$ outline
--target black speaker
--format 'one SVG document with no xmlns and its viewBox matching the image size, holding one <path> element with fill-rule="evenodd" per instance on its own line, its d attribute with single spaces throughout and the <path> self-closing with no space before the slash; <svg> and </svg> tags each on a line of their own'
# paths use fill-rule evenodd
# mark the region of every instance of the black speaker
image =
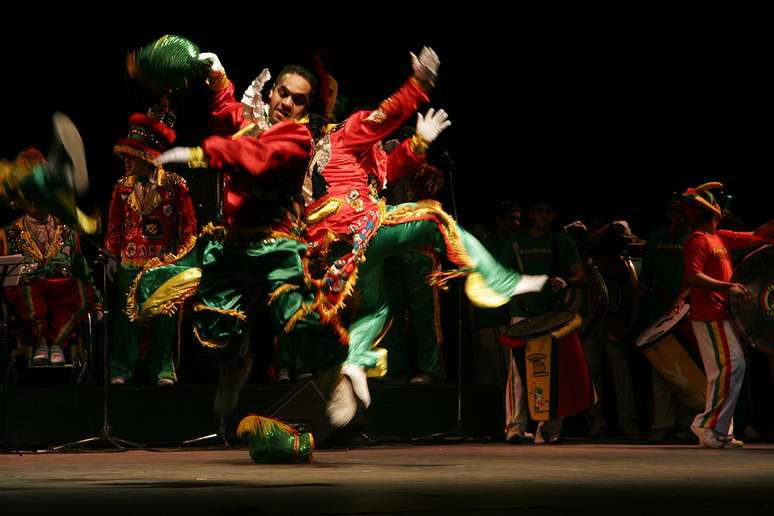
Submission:
<svg viewBox="0 0 774 516">
<path fill-rule="evenodd" d="M 315 382 L 307 381 L 294 386 L 291 390 L 267 410 L 267 415 L 283 421 L 305 432 L 313 432 L 316 448 L 324 448 L 333 431 L 326 413 L 326 400 Z"/>
</svg>

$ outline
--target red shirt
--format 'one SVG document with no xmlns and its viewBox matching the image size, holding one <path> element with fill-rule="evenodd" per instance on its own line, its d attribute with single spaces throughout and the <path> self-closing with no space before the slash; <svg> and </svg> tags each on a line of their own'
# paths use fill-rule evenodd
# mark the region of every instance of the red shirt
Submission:
<svg viewBox="0 0 774 516">
<path fill-rule="evenodd" d="M 714 234 L 698 231 L 693 232 L 689 237 L 684 246 L 685 276 L 702 273 L 716 280 L 726 282 L 730 281 L 733 274 L 732 260 L 730 251 L 768 242 L 765 238 L 746 233 L 723 230 L 717 230 Z M 723 291 L 717 291 L 691 287 L 690 297 L 691 309 L 691 320 L 700 321 L 718 321 L 730 319 L 727 307 L 728 303 L 728 293 Z"/>
</svg>

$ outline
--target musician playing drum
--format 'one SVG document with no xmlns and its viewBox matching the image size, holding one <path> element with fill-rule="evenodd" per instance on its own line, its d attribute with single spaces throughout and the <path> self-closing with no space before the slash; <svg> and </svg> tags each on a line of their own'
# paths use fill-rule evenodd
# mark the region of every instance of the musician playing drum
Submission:
<svg viewBox="0 0 774 516">
<path fill-rule="evenodd" d="M 679 193 L 673 193 L 666 206 L 666 213 L 669 224 L 668 228 L 657 231 L 648 237 L 643 259 L 640 280 L 640 287 L 642 294 L 639 306 L 639 327 L 644 328 L 663 316 L 668 310 L 680 293 L 683 274 L 683 246 L 691 232 L 682 208 Z M 695 414 L 688 410 L 670 388 L 657 370 L 653 367 L 651 376 L 652 382 L 653 416 L 647 440 L 656 442 L 663 441 L 674 431 L 677 439 L 686 440 L 689 434 L 688 429 Z"/>
<path fill-rule="evenodd" d="M 692 327 L 696 337 L 707 377 L 706 409 L 695 417 L 690 429 L 698 436 L 701 445 L 712 448 L 741 448 L 743 443 L 733 438 L 733 415 L 745 372 L 745 361 L 739 338 L 731 323 L 728 308 L 729 296 L 744 296 L 749 294 L 743 284 L 731 282 L 732 272 L 731 250 L 740 249 L 769 241 L 774 234 L 774 219 L 751 234 L 716 229 L 723 212 L 710 189 L 723 187 L 715 182 L 688 189 L 683 195 L 686 214 L 694 230 L 686 242 L 684 248 L 685 280 L 690 289 Z"/>
<path fill-rule="evenodd" d="M 542 315 L 553 310 L 560 290 L 569 285 L 579 285 L 585 281 L 585 275 L 577 247 L 572 239 L 564 234 L 552 231 L 557 214 L 552 203 L 546 200 L 539 200 L 530 203 L 528 213 L 531 224 L 530 229 L 514 232 L 512 239 L 512 245 L 501 258 L 502 263 L 515 268 L 526 274 L 547 274 L 551 278 L 542 292 L 527 294 L 513 298 L 509 305 L 512 325 L 523 319 Z M 506 440 L 513 441 L 512 436 L 524 435 L 527 424 L 526 394 L 518 371 L 513 362 L 510 368 L 506 393 Z M 548 420 L 540 421 L 535 436 L 535 444 L 556 442 L 560 437 L 562 417 L 556 417 Z M 586 369 L 585 359 L 581 358 L 576 367 Z"/>
</svg>

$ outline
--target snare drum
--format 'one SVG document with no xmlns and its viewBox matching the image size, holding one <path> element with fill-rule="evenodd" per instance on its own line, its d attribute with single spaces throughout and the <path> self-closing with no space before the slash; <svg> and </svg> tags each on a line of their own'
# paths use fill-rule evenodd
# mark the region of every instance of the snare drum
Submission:
<svg viewBox="0 0 774 516">
<path fill-rule="evenodd" d="M 608 303 L 603 324 L 604 332 L 609 340 L 616 342 L 622 341 L 628 336 L 636 321 L 639 302 L 638 277 L 638 266 L 640 260 L 632 258 L 627 251 L 616 255 L 597 257 L 597 264 L 604 280 L 607 289 Z"/>
<path fill-rule="evenodd" d="M 587 409 L 594 403 L 593 389 L 578 332 L 582 322 L 581 317 L 570 312 L 550 312 L 545 314 L 524 320 L 512 326 L 508 331 L 508 337 L 515 339 L 526 339 L 525 354 L 528 403 L 531 418 L 538 421 L 545 421 L 559 417 L 572 415 Z"/>
<path fill-rule="evenodd" d="M 685 303 L 677 313 L 670 311 L 646 328 L 636 341 L 636 345 L 642 352 L 689 411 L 696 413 L 702 412 L 705 408 L 706 380 L 701 364 L 695 339 L 688 316 L 691 307 Z"/>
</svg>

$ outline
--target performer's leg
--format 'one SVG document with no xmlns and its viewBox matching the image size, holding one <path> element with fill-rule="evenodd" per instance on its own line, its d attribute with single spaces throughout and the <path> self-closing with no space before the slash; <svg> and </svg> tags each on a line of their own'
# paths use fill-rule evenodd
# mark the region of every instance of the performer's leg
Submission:
<svg viewBox="0 0 774 516">
<path fill-rule="evenodd" d="M 607 424 L 604 406 L 604 387 L 603 382 L 602 359 L 603 346 L 601 340 L 604 338 L 597 333 L 599 332 L 594 332 L 582 341 L 590 375 L 594 386 L 597 398 L 596 402 L 589 410 L 589 429 L 591 437 L 596 437 L 604 435 L 607 431 Z"/>
<path fill-rule="evenodd" d="M 637 421 L 638 420 L 636 408 L 630 362 L 626 350 L 625 343 L 613 342 L 605 338 L 605 350 L 609 359 L 614 389 L 616 397 L 616 403 L 619 428 L 626 436 L 633 437 L 641 436 Z"/>
<path fill-rule="evenodd" d="M 515 350 L 508 354 L 509 361 L 508 366 L 508 377 L 505 392 L 505 437 L 507 442 L 516 443 L 533 439 L 534 435 L 527 433 L 528 417 L 528 410 L 526 396 L 526 391 L 521 374 L 519 372 L 517 365 L 518 358 L 517 355 L 521 355 L 521 360 L 523 360 L 523 354 Z"/>
<path fill-rule="evenodd" d="M 6 298 L 11 302 L 23 325 L 28 328 L 34 341 L 33 365 L 44 365 L 49 363 L 49 349 L 45 322 L 48 314 L 46 300 L 36 280 L 26 285 L 5 288 Z"/>
<path fill-rule="evenodd" d="M 668 433 L 672 431 L 675 426 L 679 403 L 672 391 L 655 368 L 652 368 L 651 380 L 652 384 L 653 414 L 653 420 L 651 426 L 651 438 L 654 440 L 662 440 L 667 437 Z"/>
<path fill-rule="evenodd" d="M 55 306 L 56 310 L 51 311 L 50 335 L 52 343 L 64 348 L 68 347 L 70 335 L 78 324 L 84 319 L 93 300 L 93 295 L 89 286 L 76 278 L 65 278 L 49 282 L 46 300 L 49 306 Z"/>
<path fill-rule="evenodd" d="M 139 340 L 144 326 L 131 322 L 124 310 L 127 294 L 131 285 L 139 270 L 135 268 L 120 266 L 118 276 L 118 285 L 116 298 L 114 302 L 114 307 L 112 321 L 113 327 L 110 351 L 110 370 L 111 378 L 119 382 L 121 377 L 125 381 L 133 378 L 139 352 Z"/>
<path fill-rule="evenodd" d="M 406 287 L 406 276 L 409 272 L 405 266 L 403 259 L 405 255 L 387 258 L 384 263 L 385 285 L 385 292 L 392 317 L 390 327 L 384 339 L 384 347 L 388 352 L 388 375 L 392 378 L 403 378 L 408 379 L 411 373 L 407 339 L 409 337 L 406 322 L 410 294 Z"/>
<path fill-rule="evenodd" d="M 435 380 L 446 378 L 443 355 L 442 342 L 442 332 L 440 314 L 440 301 L 437 289 L 431 287 L 427 282 L 427 278 L 433 270 L 433 260 L 429 257 L 417 252 L 413 252 L 402 255 L 405 276 L 408 282 L 408 299 L 411 319 L 415 336 L 417 360 L 420 373 L 428 375 Z"/>
<path fill-rule="evenodd" d="M 158 382 L 166 379 L 176 383 L 177 379 L 174 367 L 173 354 L 173 346 L 176 342 L 178 316 L 176 314 L 158 317 L 151 323 L 150 344 L 149 352 L 147 362 L 149 377 Z"/>
<path fill-rule="evenodd" d="M 742 349 L 737 336 L 729 321 L 694 321 L 692 324 L 697 340 L 707 378 L 707 392 L 705 410 L 694 418 L 692 428 L 697 435 L 707 428 L 715 431 L 717 441 L 709 437 L 702 443 L 712 447 L 722 447 L 731 432 L 733 415 L 745 372 L 745 363 Z"/>
<path fill-rule="evenodd" d="M 382 251 L 392 255 L 415 249 L 430 248 L 440 252 L 459 267 L 459 275 L 466 275 L 466 293 L 473 303 L 482 306 L 502 306 L 514 295 L 542 289 L 546 276 L 527 276 L 501 266 L 498 262 L 477 239 L 460 227 L 453 218 L 443 211 L 437 203 L 425 201 L 418 203 L 411 203 L 388 207 L 388 211 L 384 221 L 370 245 L 374 247 L 374 242 L 383 230 L 389 227 L 400 227 L 401 231 L 391 234 L 389 241 L 382 242 L 393 246 L 389 248 L 384 244 Z"/>
</svg>

